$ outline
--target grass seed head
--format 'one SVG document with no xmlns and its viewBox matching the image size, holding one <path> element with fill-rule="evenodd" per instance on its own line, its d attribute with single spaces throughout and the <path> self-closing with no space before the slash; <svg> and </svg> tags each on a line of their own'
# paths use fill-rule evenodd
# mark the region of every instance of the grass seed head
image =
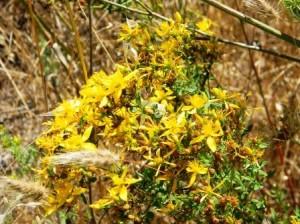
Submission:
<svg viewBox="0 0 300 224">
<path fill-rule="evenodd" d="M 100 149 L 102 150 L 94 151 L 83 151 L 69 152 L 56 155 L 47 158 L 48 162 L 53 165 L 60 165 L 64 166 L 75 165 L 86 167 L 90 166 L 94 166 L 98 168 L 106 168 L 111 165 L 112 165 L 120 160 L 119 155 L 110 151 L 111 150 L 104 149 Z"/>
<path fill-rule="evenodd" d="M 271 18 L 276 19 L 280 19 L 280 12 L 279 7 L 267 0 L 245 0 L 244 3 L 245 7 L 256 13 L 260 17 Z"/>
<path fill-rule="evenodd" d="M 24 200 L 39 201 L 44 200 L 46 199 L 48 195 L 48 191 L 46 188 L 39 184 L 35 182 L 24 180 L 18 180 L 10 178 L 5 176 L 1 176 L 0 179 L 0 195 L 3 196 L 13 197 L 14 198 L 18 196 L 16 195 L 22 195 L 22 199 Z"/>
</svg>

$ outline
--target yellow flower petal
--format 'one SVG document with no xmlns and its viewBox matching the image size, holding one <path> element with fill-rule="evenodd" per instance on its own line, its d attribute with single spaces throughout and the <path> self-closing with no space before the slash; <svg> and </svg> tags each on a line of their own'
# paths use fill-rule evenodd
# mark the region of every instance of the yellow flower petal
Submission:
<svg viewBox="0 0 300 224">
<path fill-rule="evenodd" d="M 196 180 L 196 178 L 197 174 L 195 173 L 193 173 L 191 177 L 188 185 L 187 184 L 187 188 L 191 187 L 194 183 Z"/>
<path fill-rule="evenodd" d="M 127 189 L 125 186 L 121 186 L 120 189 L 119 193 L 119 197 L 124 201 L 127 201 L 128 200 L 128 196 Z"/>
<path fill-rule="evenodd" d="M 215 152 L 217 149 L 216 142 L 214 138 L 212 137 L 208 137 L 206 141 L 208 146 L 212 152 Z"/>
<path fill-rule="evenodd" d="M 100 199 L 89 206 L 92 208 L 97 209 L 101 209 L 113 203 L 113 200 L 111 199 Z"/>
<path fill-rule="evenodd" d="M 174 18 L 175 16 L 175 20 L 177 23 L 181 23 L 182 22 L 182 18 L 179 12 L 176 12 Z"/>
<path fill-rule="evenodd" d="M 210 29 L 212 24 L 211 20 L 210 20 L 206 18 L 204 18 L 204 19 L 196 24 L 197 28 L 201 30 L 201 31 L 208 32 L 210 34 L 211 34 Z"/>
<path fill-rule="evenodd" d="M 192 139 L 190 143 L 191 144 L 195 144 L 200 142 L 206 137 L 203 135 L 199 135 L 201 136 L 198 136 Z"/>
<path fill-rule="evenodd" d="M 84 142 L 88 140 L 91 134 L 93 127 L 94 126 L 89 126 L 84 132 L 82 138 L 82 139 Z"/>
</svg>

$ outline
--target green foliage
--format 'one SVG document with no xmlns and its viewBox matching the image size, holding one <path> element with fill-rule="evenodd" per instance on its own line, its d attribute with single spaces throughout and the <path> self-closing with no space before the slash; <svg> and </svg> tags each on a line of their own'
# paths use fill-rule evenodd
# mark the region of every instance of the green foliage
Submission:
<svg viewBox="0 0 300 224">
<path fill-rule="evenodd" d="M 16 172 L 17 175 L 22 176 L 26 175 L 32 171 L 32 167 L 36 162 L 38 156 L 38 152 L 37 149 L 32 146 L 26 147 L 27 148 L 22 147 L 21 142 L 21 141 L 18 137 L 14 136 L 11 135 L 4 126 L 0 126 L 0 145 L 6 150 L 11 153 L 11 154 L 18 165 Z"/>
<path fill-rule="evenodd" d="M 283 3 L 284 5 L 292 15 L 296 18 L 300 20 L 300 0 L 283 0 Z"/>
</svg>

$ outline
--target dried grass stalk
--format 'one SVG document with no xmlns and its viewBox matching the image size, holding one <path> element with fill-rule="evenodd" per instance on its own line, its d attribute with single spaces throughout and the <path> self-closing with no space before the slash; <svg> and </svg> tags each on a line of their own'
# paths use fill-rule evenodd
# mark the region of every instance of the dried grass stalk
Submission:
<svg viewBox="0 0 300 224">
<path fill-rule="evenodd" d="M 18 194 L 19 195 L 21 194 L 23 199 L 26 199 L 34 201 L 39 201 L 44 200 L 48 197 L 49 193 L 47 189 L 41 185 L 36 182 L 33 182 L 25 180 L 17 180 L 4 176 L 0 176 L 0 195 L 3 196 L 5 195 L 9 197 L 13 197 L 16 198 Z"/>
<path fill-rule="evenodd" d="M 109 150 L 105 149 L 102 149 L 98 151 L 82 151 L 70 152 L 52 156 L 51 157 L 47 157 L 47 162 L 54 165 L 64 165 L 62 166 L 76 165 L 86 167 L 90 166 L 94 166 L 100 168 L 106 168 L 111 165 L 119 161 L 119 155 L 114 153 Z"/>
<path fill-rule="evenodd" d="M 257 14 L 261 17 L 265 17 L 277 19 L 280 19 L 280 11 L 278 7 L 274 4 L 270 2 L 267 0 L 244 0 L 244 3 L 245 7 L 246 7 Z"/>
</svg>

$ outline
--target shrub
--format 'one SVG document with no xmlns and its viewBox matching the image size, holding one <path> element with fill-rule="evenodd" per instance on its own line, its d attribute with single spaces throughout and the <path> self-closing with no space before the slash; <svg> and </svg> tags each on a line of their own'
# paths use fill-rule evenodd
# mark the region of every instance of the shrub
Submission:
<svg viewBox="0 0 300 224">
<path fill-rule="evenodd" d="M 238 93 L 231 93 L 219 87 L 212 87 L 213 76 L 211 72 L 211 65 L 217 60 L 218 52 L 213 42 L 196 40 L 193 25 L 183 24 L 180 15 L 176 14 L 174 20 L 157 24 L 153 22 L 145 22 L 132 25 L 124 24 L 119 38 L 128 44 L 127 60 L 117 65 L 115 71 L 109 75 L 102 71 L 95 73 L 80 90 L 80 97 L 64 102 L 53 111 L 54 119 L 45 124 L 49 127 L 36 142 L 40 149 L 43 159 L 37 172 L 42 182 L 53 192 L 49 198 L 46 210 L 48 215 L 58 211 L 78 212 L 84 203 L 96 212 L 96 217 L 101 214 L 108 220 L 119 223 L 148 223 L 163 219 L 167 222 L 179 223 L 190 220 L 199 223 L 261 223 L 264 212 L 264 201 L 259 193 L 266 175 L 263 170 L 264 163 L 260 160 L 267 145 L 256 137 L 248 137 L 246 125 L 246 107 L 243 99 Z M 206 19 L 196 24 L 198 28 L 208 29 L 210 22 Z M 92 202 L 92 193 L 97 200 Z M 89 202 L 85 195 L 89 195 Z"/>
</svg>

